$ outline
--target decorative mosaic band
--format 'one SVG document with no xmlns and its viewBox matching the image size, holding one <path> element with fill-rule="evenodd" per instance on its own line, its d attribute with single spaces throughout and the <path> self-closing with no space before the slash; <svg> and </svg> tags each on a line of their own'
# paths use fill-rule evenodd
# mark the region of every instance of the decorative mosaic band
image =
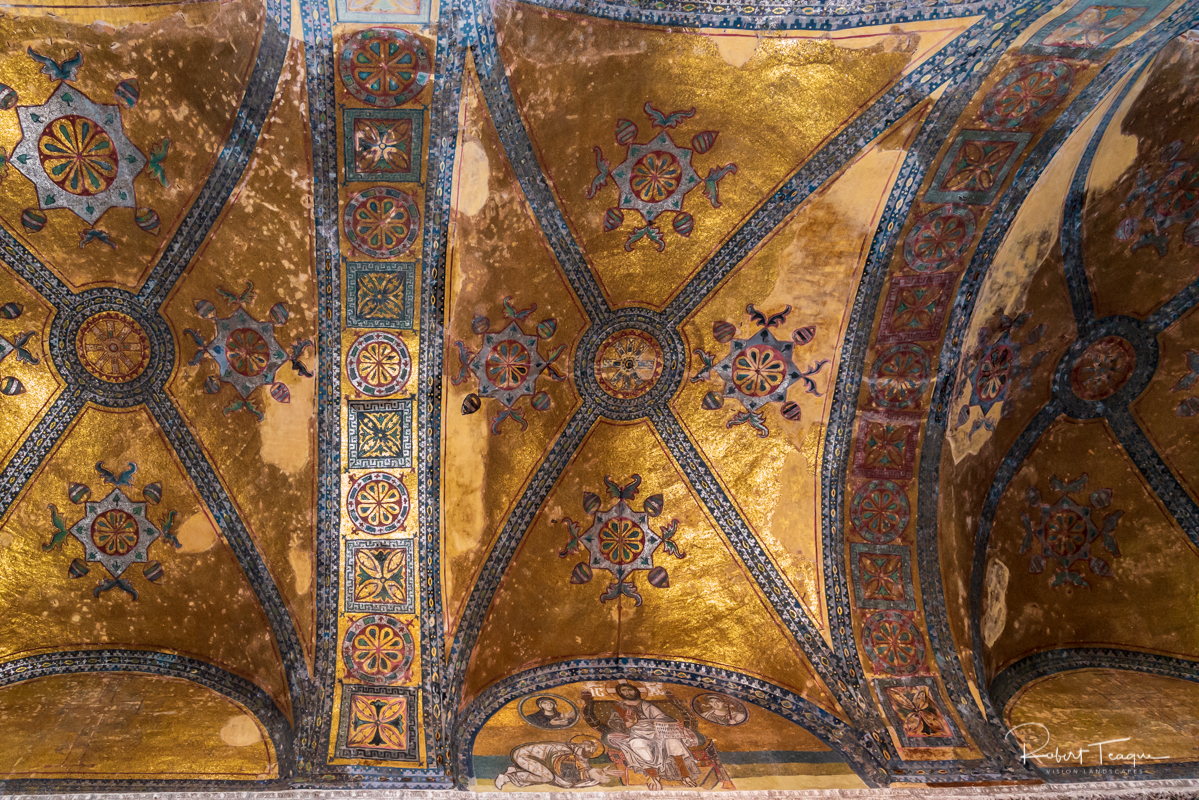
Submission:
<svg viewBox="0 0 1199 800">
<path fill-rule="evenodd" d="M 913 2 L 790 2 L 759 4 L 720 3 L 709 0 L 667 0 L 587 3 L 582 0 L 531 0 L 533 5 L 630 23 L 701 28 L 724 28 L 750 30 L 833 30 L 990 13 L 1005 13 L 1020 4 L 988 2 L 933 4 Z"/>
<path fill-rule="evenodd" d="M 826 438 L 822 493 L 825 582 L 835 649 L 854 655 L 848 660 L 861 682 L 865 680 L 854 630 L 854 621 L 845 558 L 846 548 L 845 489 L 850 486 L 851 461 L 857 461 L 857 470 L 878 469 L 853 456 L 853 433 L 858 427 L 857 404 L 871 342 L 873 324 L 904 225 L 915 204 L 928 172 L 936 167 L 938 152 L 981 85 L 984 76 L 1017 37 L 1037 16 L 1038 5 L 1006 25 L 977 60 L 963 64 L 954 75 L 958 78 L 932 110 L 901 168 L 871 247 L 847 328 L 850 332 L 843 347 Z M 925 620 L 929 630 L 931 649 L 938 654 L 943 673 L 951 671 L 956 659 L 947 625 L 941 635 L 933 629 L 938 622 L 926 610 Z M 990 757 L 977 771 L 997 777 L 1017 777 L 1022 771 L 1012 774 L 1010 767 Z M 984 741 L 985 726 L 968 708 L 962 715 L 962 721 L 973 738 Z M 935 773 L 954 762 L 903 762 L 917 773 Z M 921 581 L 929 569 L 921 564 Z M 914 444 L 909 435 L 905 450 Z M 909 780 L 928 780 L 924 776 Z"/>
</svg>

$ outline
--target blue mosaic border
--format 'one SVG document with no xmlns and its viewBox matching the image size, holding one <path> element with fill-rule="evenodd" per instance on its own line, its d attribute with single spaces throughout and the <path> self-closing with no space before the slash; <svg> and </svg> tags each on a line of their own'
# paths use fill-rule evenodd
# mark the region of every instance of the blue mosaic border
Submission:
<svg viewBox="0 0 1199 800">
<path fill-rule="evenodd" d="M 617 21 L 647 25 L 754 30 L 837 30 L 858 27 L 891 25 L 907 22 L 1007 12 L 1021 4 L 1017 3 L 976 2 L 970 3 L 874 2 L 799 2 L 789 0 L 779 3 L 755 5 L 716 2 L 712 0 L 652 0 L 644 3 L 637 0 L 588 2 L 584 0 L 526 0 L 532 5 Z"/>
</svg>

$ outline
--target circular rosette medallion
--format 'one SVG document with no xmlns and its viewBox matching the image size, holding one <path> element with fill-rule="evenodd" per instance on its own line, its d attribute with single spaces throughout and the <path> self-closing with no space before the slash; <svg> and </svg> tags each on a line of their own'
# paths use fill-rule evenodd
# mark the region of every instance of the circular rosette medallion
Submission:
<svg viewBox="0 0 1199 800">
<path fill-rule="evenodd" d="M 427 50 L 418 38 L 402 30 L 390 28 L 373 28 L 353 34 L 343 47 L 340 60 L 340 74 L 350 94 L 362 101 L 378 107 L 388 108 L 397 106 L 417 96 L 431 78 L 431 63 Z"/>
<path fill-rule="evenodd" d="M 1071 387 L 1076 395 L 1083 400 L 1096 401 L 1111 397 L 1126 383 L 1136 367 L 1136 354 L 1130 343 L 1120 336 L 1107 336 L 1092 343 L 1077 360 L 1071 372 Z"/>
<path fill-rule="evenodd" d="M 519 398 L 534 395 L 536 381 L 547 365 L 537 350 L 538 340 L 537 335 L 525 334 L 516 322 L 512 322 L 502 331 L 484 334 L 482 348 L 471 360 L 469 368 L 479 381 L 479 394 L 485 398 L 494 398 L 509 409 Z"/>
<path fill-rule="evenodd" d="M 635 196 L 641 201 L 647 203 L 660 203 L 671 195 L 678 189 L 682 175 L 682 169 L 678 158 L 672 152 L 652 151 L 644 155 L 633 165 L 630 186 Z"/>
<path fill-rule="evenodd" d="M 371 472 L 357 479 L 350 488 L 347 498 L 347 512 L 354 527 L 369 535 L 380 536 L 392 534 L 401 528 L 407 516 L 410 504 L 408 492 L 399 478 L 384 472 Z"/>
<path fill-rule="evenodd" d="M 890 348 L 880 355 L 873 367 L 869 383 L 870 394 L 879 407 L 894 410 L 908 409 L 918 404 L 921 395 L 928 385 L 930 366 L 928 355 L 920 346 L 912 344 L 900 344 Z"/>
<path fill-rule="evenodd" d="M 692 150 L 677 145 L 665 130 L 646 144 L 630 144 L 627 156 L 611 173 L 619 192 L 619 208 L 639 211 L 648 223 L 652 222 L 665 211 L 680 212 L 686 195 L 701 182 L 691 164 Z"/>
<path fill-rule="evenodd" d="M 909 268 L 921 272 L 932 272 L 946 269 L 956 264 L 972 241 L 976 223 L 972 212 L 964 206 L 949 205 L 935 209 L 917 221 L 909 233 L 904 244 L 904 256 Z"/>
<path fill-rule="evenodd" d="M 216 321 L 216 335 L 209 351 L 220 369 L 220 379 L 234 386 L 244 399 L 261 386 L 273 383 L 279 367 L 288 361 L 288 357 L 275 338 L 273 321 L 256 321 L 240 306 L 230 317 Z"/>
<path fill-rule="evenodd" d="M 161 534 L 146 518 L 146 503 L 132 501 L 120 491 L 115 489 L 102 500 L 84 502 L 85 516 L 68 529 L 70 534 L 84 546 L 86 562 L 100 562 L 114 577 L 119 577 L 132 563 L 147 563 L 147 549 Z"/>
<path fill-rule="evenodd" d="M 143 373 L 149 362 L 150 346 L 148 337 L 141 325 L 130 316 L 116 311 L 97 313 L 84 321 L 76 336 L 76 352 L 85 369 L 96 378 L 109 383 L 125 383 L 133 380 Z"/>
<path fill-rule="evenodd" d="M 1074 74 L 1073 69 L 1063 61 L 1049 60 L 1028 64 L 1018 67 L 1007 74 L 986 97 L 980 110 L 980 116 L 989 127 L 1000 130 L 1015 129 L 1040 118 L 1061 104 L 1069 94 Z"/>
<path fill-rule="evenodd" d="M 384 615 L 372 615 L 358 619 L 349 625 L 342 644 L 342 655 L 347 677 L 366 683 L 375 684 L 393 683 L 405 677 L 412 663 L 415 653 L 413 638 L 407 626 L 399 619 Z"/>
<path fill-rule="evenodd" d="M 123 556 L 132 551 L 139 541 L 139 526 L 137 520 L 129 513 L 120 509 L 111 509 L 97 515 L 90 527 L 92 542 L 100 553 L 109 556 Z"/>
<path fill-rule="evenodd" d="M 1064 506 L 1049 511 L 1045 523 L 1045 540 L 1047 548 L 1054 554 L 1068 561 L 1074 560 L 1070 558 L 1080 552 L 1088 542 L 1090 530 L 1087 519 L 1074 507 Z"/>
<path fill-rule="evenodd" d="M 993 405 L 1004 400 L 1016 363 L 1016 355 L 1009 343 L 1001 341 L 990 348 L 985 352 L 974 372 L 971 403 L 980 406 L 985 415 Z"/>
<path fill-rule="evenodd" d="M 661 347 L 655 338 L 645 331 L 633 329 L 625 329 L 613 333 L 601 344 L 595 359 L 595 375 L 601 389 L 612 397 L 623 399 L 633 399 L 648 393 L 657 382 L 662 372 L 664 360 Z"/>
<path fill-rule="evenodd" d="M 42 104 L 34 106 L 18 105 L 15 110 L 21 135 L 5 162 L 34 184 L 38 210 L 68 209 L 89 225 L 94 225 L 113 207 L 137 209 L 134 181 L 146 164 L 146 158 L 132 143 L 124 132 L 120 106 L 93 102 L 76 84 L 60 81 L 56 89 Z M 28 230 L 37 231 L 45 224 L 45 215 L 27 209 L 23 217 Z"/>
<path fill-rule="evenodd" d="M 349 349 L 346 359 L 346 367 L 348 378 L 357 391 L 369 397 L 379 397 L 391 395 L 401 390 L 409 379 L 411 371 L 411 359 L 407 348 L 402 339 L 391 333 L 376 331 L 360 336 Z"/>
<path fill-rule="evenodd" d="M 755 411 L 769 403 L 784 401 L 789 388 L 800 376 L 791 359 L 793 344 L 789 341 L 778 340 L 767 328 L 747 339 L 734 339 L 730 344 L 730 353 L 715 366 L 715 373 L 725 381 L 725 397 L 738 399 L 748 410 Z"/>
<path fill-rule="evenodd" d="M 354 195 L 347 204 L 343 220 L 346 236 L 356 249 L 369 256 L 381 259 L 390 259 L 405 253 L 415 242 L 419 230 L 420 218 L 416 203 L 410 195 L 400 190 L 388 187 L 375 187 Z"/>
<path fill-rule="evenodd" d="M 646 543 L 645 533 L 641 526 L 633 520 L 623 517 L 615 517 L 606 521 L 597 533 L 599 550 L 605 560 L 619 567 L 632 563 L 644 552 Z"/>
<path fill-rule="evenodd" d="M 898 612 L 882 611 L 870 615 L 863 621 L 862 638 L 869 658 L 878 673 L 896 675 L 910 675 L 920 670 L 924 663 L 925 649 L 923 637 L 910 618 Z"/>
<path fill-rule="evenodd" d="M 883 544 L 893 541 L 902 534 L 910 518 L 910 506 L 907 496 L 897 484 L 884 480 L 875 480 L 861 487 L 854 496 L 851 507 L 851 523 L 855 531 L 863 538 L 872 543 Z"/>
<path fill-rule="evenodd" d="M 594 569 L 606 569 L 619 578 L 637 570 L 650 570 L 653 566 L 653 555 L 663 539 L 648 526 L 649 513 L 633 511 L 623 499 L 612 508 L 598 514 L 582 540 L 590 555 L 589 566 Z"/>
<path fill-rule="evenodd" d="M 60 188 L 75 195 L 90 196 L 105 191 L 116 180 L 118 169 L 118 156 L 115 144 L 103 127 L 87 117 L 68 115 L 53 120 L 43 131 L 38 143 L 38 150 L 42 166 L 50 180 Z"/>
</svg>

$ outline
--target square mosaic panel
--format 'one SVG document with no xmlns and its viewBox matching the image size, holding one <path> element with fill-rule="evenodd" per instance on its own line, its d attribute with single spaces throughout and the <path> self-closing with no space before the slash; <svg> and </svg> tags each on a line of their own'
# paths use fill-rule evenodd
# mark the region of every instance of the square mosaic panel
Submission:
<svg viewBox="0 0 1199 800">
<path fill-rule="evenodd" d="M 348 401 L 347 414 L 347 445 L 349 469 L 403 469 L 412 467 L 412 426 L 413 400 L 409 397 L 383 400 Z"/>
<path fill-rule="evenodd" d="M 1063 15 L 1053 20 L 1031 37 L 1023 51 L 1030 53 L 1079 59 L 1096 59 L 1147 23 L 1169 4 L 1169 0 L 1122 0 L 1118 2 L 1083 0 Z"/>
<path fill-rule="evenodd" d="M 966 130 L 959 134 L 942 162 L 924 199 L 931 203 L 959 203 L 986 205 L 994 200 L 1018 157 L 1031 137 L 1031 133 L 975 130 Z"/>
<path fill-rule="evenodd" d="M 424 109 L 366 109 L 348 108 L 343 110 L 343 131 L 345 174 L 347 181 L 375 181 L 419 183 L 421 175 Z"/>
<path fill-rule="evenodd" d="M 392 23 L 409 24 L 425 24 L 431 20 L 432 0 L 336 0 L 336 17 L 338 22 Z"/>
<path fill-rule="evenodd" d="M 366 686 L 344 685 L 341 699 L 340 718 L 334 757 L 350 759 L 369 759 L 403 761 L 415 761 L 419 759 L 419 743 L 417 731 L 417 687 Z"/>
<path fill-rule="evenodd" d="M 415 614 L 415 561 L 414 539 L 398 540 L 346 540 L 344 553 L 345 585 L 344 607 L 346 613 L 388 613 Z"/>
<path fill-rule="evenodd" d="M 412 262 L 346 262 L 346 328 L 413 329 L 415 298 L 415 276 L 416 264 Z"/>
<path fill-rule="evenodd" d="M 926 275 L 901 275 L 892 278 L 882 317 L 878 339 L 879 343 L 919 342 L 939 339 L 941 326 L 952 299 L 952 288 L 955 278 L 954 273 L 938 273 Z"/>
<path fill-rule="evenodd" d="M 854 439 L 853 473 L 859 476 L 892 480 L 905 480 L 912 477 L 919 423 L 918 417 L 884 413 L 868 413 L 862 415 Z"/>
<path fill-rule="evenodd" d="M 911 563 L 911 548 L 904 545 L 881 545 L 862 543 L 851 543 L 850 548 L 851 569 L 856 602 L 860 608 L 915 610 L 915 602 Z"/>
<path fill-rule="evenodd" d="M 945 705 L 935 679 L 930 676 L 915 677 L 876 679 L 873 684 L 884 712 L 897 738 L 898 745 L 905 748 L 924 747 L 966 747 L 965 739 L 957 728 Z"/>
</svg>

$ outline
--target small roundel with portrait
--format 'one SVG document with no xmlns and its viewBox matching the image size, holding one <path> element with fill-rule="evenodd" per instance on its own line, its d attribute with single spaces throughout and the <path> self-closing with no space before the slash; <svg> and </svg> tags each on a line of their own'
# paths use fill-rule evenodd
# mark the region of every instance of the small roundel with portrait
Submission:
<svg viewBox="0 0 1199 800">
<path fill-rule="evenodd" d="M 522 719 L 535 727 L 545 730 L 563 730 L 575 726 L 580 716 L 577 708 L 572 702 L 561 696 L 553 694 L 541 693 L 525 697 L 519 704 L 518 709 Z"/>
<path fill-rule="evenodd" d="M 691 702 L 692 708 L 699 717 L 714 724 L 725 726 L 734 726 L 742 724 L 748 719 L 749 713 L 745 705 L 739 701 L 725 695 L 712 693 L 703 693 L 695 696 Z"/>
</svg>

